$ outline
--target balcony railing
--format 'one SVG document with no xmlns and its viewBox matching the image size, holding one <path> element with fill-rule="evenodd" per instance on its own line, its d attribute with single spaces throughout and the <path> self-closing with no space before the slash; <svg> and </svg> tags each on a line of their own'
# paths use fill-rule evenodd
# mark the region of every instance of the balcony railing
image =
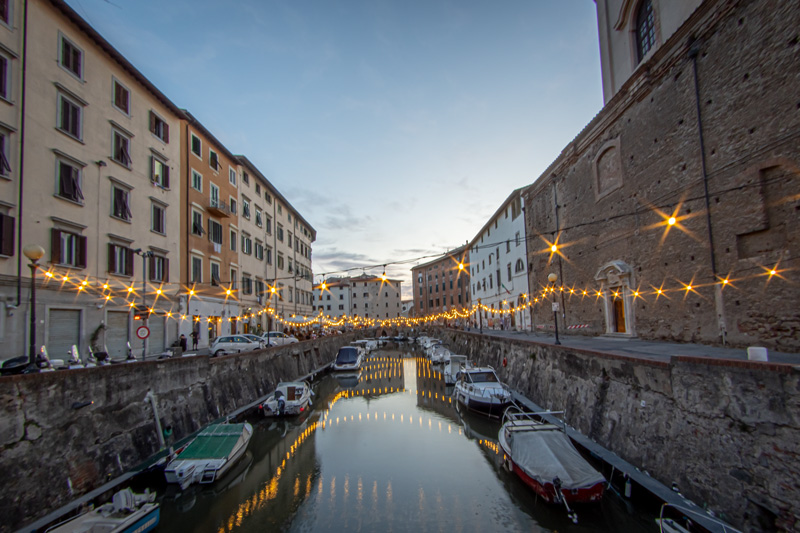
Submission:
<svg viewBox="0 0 800 533">
<path fill-rule="evenodd" d="M 222 217 L 228 217 L 231 215 L 231 211 L 228 205 L 223 201 L 219 200 L 211 199 L 208 205 L 208 209 L 210 213 Z"/>
</svg>

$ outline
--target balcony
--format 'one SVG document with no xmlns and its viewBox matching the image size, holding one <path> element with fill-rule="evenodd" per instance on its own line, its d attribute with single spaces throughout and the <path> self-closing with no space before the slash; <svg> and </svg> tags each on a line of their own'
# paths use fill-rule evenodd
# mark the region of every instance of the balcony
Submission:
<svg viewBox="0 0 800 533">
<path fill-rule="evenodd" d="M 222 217 L 227 217 L 231 216 L 231 211 L 229 207 L 225 202 L 218 200 L 213 199 L 209 201 L 207 208 L 210 213 L 217 216 Z"/>
</svg>

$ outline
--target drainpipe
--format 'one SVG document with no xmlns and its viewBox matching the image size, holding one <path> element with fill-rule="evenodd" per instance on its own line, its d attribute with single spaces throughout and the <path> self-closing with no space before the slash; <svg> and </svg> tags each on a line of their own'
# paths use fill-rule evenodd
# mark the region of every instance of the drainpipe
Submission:
<svg viewBox="0 0 800 533">
<path fill-rule="evenodd" d="M 24 166 L 25 127 L 26 91 L 27 42 L 27 31 L 28 3 L 26 0 L 24 4 L 23 23 L 23 38 L 21 88 L 20 119 L 20 132 L 18 198 L 17 211 L 18 215 L 17 226 L 17 300 L 16 305 L 18 308 L 21 304 L 22 264 L 22 239 L 23 217 L 23 200 Z M 36 282 L 32 277 L 32 283 Z"/>
<path fill-rule="evenodd" d="M 534 325 L 534 321 L 533 292 L 531 289 L 530 276 L 531 268 L 528 245 L 527 218 L 528 214 L 525 207 L 524 198 L 521 194 L 522 203 L 523 223 L 525 250 L 525 274 L 527 287 L 528 297 L 526 300 L 529 307 L 529 311 L 531 323 L 530 326 L 531 331 L 535 336 Z"/>
<path fill-rule="evenodd" d="M 155 395 L 150 389 L 143 400 L 145 402 L 150 402 L 152 408 L 156 426 L 160 449 L 164 449 L 166 446 L 157 406 L 157 400 Z"/>
<path fill-rule="evenodd" d="M 718 282 L 712 224 L 706 160 L 701 109 L 697 60 L 699 53 L 699 44 L 692 42 L 688 54 L 692 61 L 698 135 L 704 191 L 704 197 L 710 256 L 710 263 L 715 290 L 715 300 L 718 322 L 719 334 L 725 346 L 727 333 L 724 312 L 724 304 L 721 286 Z"/>
</svg>

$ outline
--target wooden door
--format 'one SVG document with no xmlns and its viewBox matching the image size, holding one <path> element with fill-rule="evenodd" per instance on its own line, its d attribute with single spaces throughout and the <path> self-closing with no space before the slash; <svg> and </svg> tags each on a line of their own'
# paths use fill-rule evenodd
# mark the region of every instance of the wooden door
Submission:
<svg viewBox="0 0 800 533">
<path fill-rule="evenodd" d="M 615 331 L 621 333 L 626 333 L 625 316 L 624 301 L 620 298 L 615 298 L 613 302 L 614 306 Z"/>
</svg>

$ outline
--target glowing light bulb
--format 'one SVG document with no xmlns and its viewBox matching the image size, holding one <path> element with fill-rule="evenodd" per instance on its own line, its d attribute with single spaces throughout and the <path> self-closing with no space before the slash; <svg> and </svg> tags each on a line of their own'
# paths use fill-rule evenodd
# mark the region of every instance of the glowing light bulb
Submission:
<svg viewBox="0 0 800 533">
<path fill-rule="evenodd" d="M 135 289 L 132 286 L 127 289 L 128 293 L 130 293 Z"/>
<path fill-rule="evenodd" d="M 231 291 L 230 289 L 226 289 L 226 295 L 230 296 L 231 295 Z"/>
<path fill-rule="evenodd" d="M 49 271 L 45 273 L 45 276 L 51 278 L 49 277 L 53 277 L 53 274 Z"/>
<path fill-rule="evenodd" d="M 555 244 L 554 243 L 551 247 L 551 251 L 554 253 L 556 253 L 558 249 L 557 245 Z"/>
<path fill-rule="evenodd" d="M 160 288 L 156 290 L 156 293 L 159 295 L 163 294 L 162 293 L 162 291 Z"/>
<path fill-rule="evenodd" d="M 103 286 L 103 289 L 106 290 L 110 287 L 109 286 L 106 282 Z"/>
<path fill-rule="evenodd" d="M 777 273 L 778 272 L 774 269 L 773 269 L 769 271 L 770 276 L 776 275 Z"/>
<path fill-rule="evenodd" d="M 723 279 L 722 282 L 724 284 L 728 284 L 729 282 L 730 281 L 726 278 L 727 279 Z"/>
<path fill-rule="evenodd" d="M 675 225 L 676 223 L 676 218 L 674 217 L 669 217 L 668 221 L 667 222 L 669 226 Z"/>
</svg>

